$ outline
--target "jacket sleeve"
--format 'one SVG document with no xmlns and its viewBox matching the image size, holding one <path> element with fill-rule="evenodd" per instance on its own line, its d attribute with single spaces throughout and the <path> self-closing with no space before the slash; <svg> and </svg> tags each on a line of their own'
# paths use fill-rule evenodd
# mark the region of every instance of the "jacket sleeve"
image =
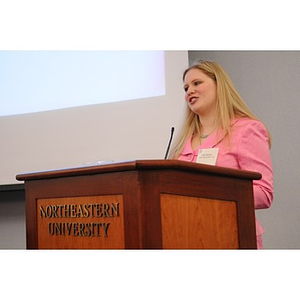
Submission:
<svg viewBox="0 0 300 300">
<path fill-rule="evenodd" d="M 268 140 L 268 133 L 264 125 L 258 121 L 252 121 L 243 127 L 240 133 L 238 151 L 238 161 L 241 169 L 258 172 L 263 176 L 260 180 L 255 180 L 253 181 L 255 209 L 260 209 L 269 208 L 273 200 L 273 171 L 269 147 Z"/>
</svg>

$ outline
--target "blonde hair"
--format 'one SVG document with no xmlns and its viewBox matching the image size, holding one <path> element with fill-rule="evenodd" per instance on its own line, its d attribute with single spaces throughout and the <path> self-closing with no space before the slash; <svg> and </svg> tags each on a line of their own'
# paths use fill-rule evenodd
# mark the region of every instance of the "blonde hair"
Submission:
<svg viewBox="0 0 300 300">
<path fill-rule="evenodd" d="M 223 134 L 230 140 L 231 136 L 231 121 L 235 118 L 247 117 L 253 119 L 258 120 L 242 99 L 236 90 L 230 78 L 221 66 L 215 62 L 209 61 L 200 61 L 186 69 L 183 74 L 183 80 L 185 79 L 186 73 L 192 69 L 197 69 L 201 71 L 211 78 L 216 82 L 217 92 L 217 100 L 216 123 L 217 126 L 222 129 Z M 186 104 L 186 110 L 184 122 L 182 129 L 177 138 L 177 140 L 172 148 L 170 157 L 174 158 L 178 158 L 182 151 L 186 142 L 187 138 L 194 134 L 201 134 L 202 129 L 199 116 L 195 113 Z M 271 146 L 270 133 L 269 135 L 269 146 Z"/>
</svg>

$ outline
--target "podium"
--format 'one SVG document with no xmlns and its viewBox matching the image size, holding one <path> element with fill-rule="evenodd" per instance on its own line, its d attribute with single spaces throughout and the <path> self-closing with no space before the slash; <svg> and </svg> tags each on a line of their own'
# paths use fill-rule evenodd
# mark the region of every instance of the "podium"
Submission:
<svg viewBox="0 0 300 300">
<path fill-rule="evenodd" d="M 27 249 L 256 249 L 255 217 L 253 195 L 253 181 L 262 178 L 259 173 L 173 160 L 137 160 L 128 162 L 112 163 L 94 166 L 38 172 L 16 175 L 17 180 L 25 181 L 26 213 L 26 227 Z"/>
</svg>

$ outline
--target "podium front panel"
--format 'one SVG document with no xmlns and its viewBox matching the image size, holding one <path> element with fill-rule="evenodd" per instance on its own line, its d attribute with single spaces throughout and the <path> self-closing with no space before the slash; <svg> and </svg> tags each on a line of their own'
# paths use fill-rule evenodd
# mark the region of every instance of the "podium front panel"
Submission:
<svg viewBox="0 0 300 300">
<path fill-rule="evenodd" d="M 225 201 L 214 199 L 210 199 L 173 195 L 161 194 L 161 211 L 162 233 L 162 243 L 164 249 L 239 249 L 237 218 L 237 209 L 235 201 Z"/>
<path fill-rule="evenodd" d="M 123 203 L 123 199 L 122 195 L 112 195 L 106 196 L 102 195 L 100 196 L 76 197 L 45 199 L 38 199 L 36 208 L 37 224 L 38 232 L 37 237 L 38 249 L 45 249 L 125 249 L 124 230 Z"/>
</svg>

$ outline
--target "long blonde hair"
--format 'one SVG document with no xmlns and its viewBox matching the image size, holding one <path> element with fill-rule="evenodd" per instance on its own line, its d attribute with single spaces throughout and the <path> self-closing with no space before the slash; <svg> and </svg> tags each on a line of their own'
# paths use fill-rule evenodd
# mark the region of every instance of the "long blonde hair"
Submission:
<svg viewBox="0 0 300 300">
<path fill-rule="evenodd" d="M 211 78 L 216 82 L 217 90 L 217 100 L 216 123 L 217 126 L 222 129 L 223 134 L 230 140 L 231 136 L 231 121 L 235 118 L 247 117 L 253 119 L 258 120 L 239 95 L 234 86 L 233 83 L 223 68 L 215 62 L 209 61 L 202 61 L 202 60 L 186 69 L 183 74 L 183 80 L 185 79 L 186 73 L 192 69 L 197 69 L 201 71 Z M 190 109 L 188 105 L 186 105 L 186 110 L 185 117 L 182 129 L 177 138 L 177 139 L 172 148 L 170 157 L 174 158 L 178 158 L 182 151 L 186 142 L 187 138 L 194 134 L 201 134 L 202 129 L 199 116 Z M 269 146 L 271 146 L 270 133 L 269 135 Z"/>
</svg>

